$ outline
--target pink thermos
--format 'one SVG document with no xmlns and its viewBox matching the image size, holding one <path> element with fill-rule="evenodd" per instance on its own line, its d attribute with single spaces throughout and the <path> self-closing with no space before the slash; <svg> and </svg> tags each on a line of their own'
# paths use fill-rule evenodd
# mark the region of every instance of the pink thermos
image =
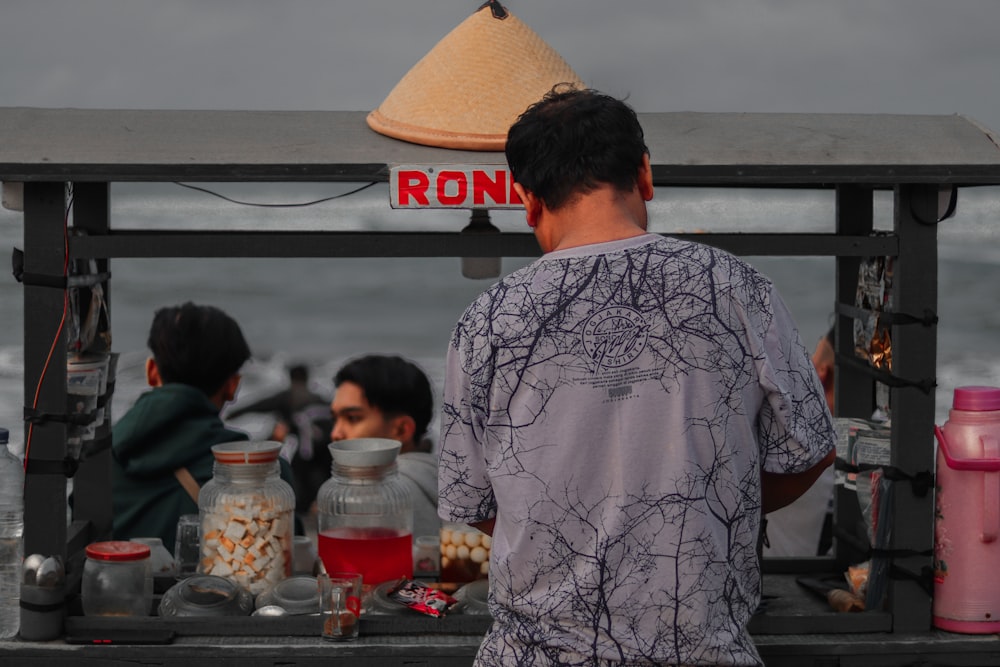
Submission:
<svg viewBox="0 0 1000 667">
<path fill-rule="evenodd" d="M 1000 578 L 996 573 L 1000 560 L 1000 421 L 1000 388 L 978 386 L 956 387 L 948 421 L 943 428 L 935 426 L 938 445 L 936 476 L 936 511 L 935 532 L 933 625 L 950 632 L 984 634 L 1000 632 Z"/>
</svg>

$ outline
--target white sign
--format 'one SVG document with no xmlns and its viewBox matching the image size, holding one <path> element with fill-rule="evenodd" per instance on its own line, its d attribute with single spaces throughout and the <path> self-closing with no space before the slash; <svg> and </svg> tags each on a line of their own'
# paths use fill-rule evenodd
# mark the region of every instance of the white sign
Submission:
<svg viewBox="0 0 1000 667">
<path fill-rule="evenodd" d="M 463 208 L 509 209 L 524 207 L 513 188 L 510 173 L 506 165 L 400 165 L 390 168 L 390 203 L 392 208 Z"/>
</svg>

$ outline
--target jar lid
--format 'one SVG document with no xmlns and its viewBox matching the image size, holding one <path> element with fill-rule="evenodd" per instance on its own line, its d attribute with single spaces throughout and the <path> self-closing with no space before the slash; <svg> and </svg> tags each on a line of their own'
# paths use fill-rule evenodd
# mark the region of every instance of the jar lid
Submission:
<svg viewBox="0 0 1000 667">
<path fill-rule="evenodd" d="M 212 451 L 216 461 L 220 463 L 231 464 L 256 464 L 269 463 L 277 460 L 282 444 L 274 441 L 233 441 L 212 446 Z"/>
<path fill-rule="evenodd" d="M 965 386 L 954 389 L 953 409 L 968 411 L 1000 411 L 1000 388 L 985 386 Z"/>
<path fill-rule="evenodd" d="M 148 545 L 127 541 L 107 541 L 88 544 L 85 549 L 86 556 L 95 560 L 108 561 L 130 561 L 141 560 L 149 557 L 151 552 Z"/>
<path fill-rule="evenodd" d="M 358 438 L 333 442 L 328 445 L 333 461 L 339 465 L 353 467 L 369 467 L 386 466 L 394 461 L 401 448 L 401 441 L 384 438 Z"/>
</svg>

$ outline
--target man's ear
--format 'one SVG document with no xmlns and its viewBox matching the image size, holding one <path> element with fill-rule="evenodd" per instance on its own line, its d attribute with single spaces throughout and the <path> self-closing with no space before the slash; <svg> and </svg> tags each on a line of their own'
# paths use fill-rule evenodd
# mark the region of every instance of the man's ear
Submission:
<svg viewBox="0 0 1000 667">
<path fill-rule="evenodd" d="M 528 191 L 519 182 L 513 182 L 513 188 L 524 205 L 527 224 L 533 228 L 537 225 L 538 216 L 541 211 L 541 200 Z"/>
<path fill-rule="evenodd" d="M 146 376 L 147 382 L 150 387 L 159 387 L 163 384 L 158 367 L 155 361 L 152 357 L 149 357 L 146 362 Z"/>
<path fill-rule="evenodd" d="M 221 397 L 225 403 L 234 400 L 241 381 L 241 375 L 237 373 L 228 378 L 221 389 Z"/>
<path fill-rule="evenodd" d="M 637 174 L 637 183 L 639 192 L 644 201 L 651 201 L 654 196 L 654 189 L 649 154 L 644 154 L 642 163 Z"/>
<path fill-rule="evenodd" d="M 408 451 L 407 446 L 409 442 L 412 447 L 416 427 L 414 419 L 409 415 L 397 415 L 390 420 L 389 429 L 392 438 L 400 441 L 404 445 L 404 449 Z"/>
</svg>

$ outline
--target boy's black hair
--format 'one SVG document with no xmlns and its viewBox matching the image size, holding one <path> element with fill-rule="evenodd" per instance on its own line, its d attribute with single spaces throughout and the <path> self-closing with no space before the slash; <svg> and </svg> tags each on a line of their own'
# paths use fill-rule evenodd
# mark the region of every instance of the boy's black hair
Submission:
<svg viewBox="0 0 1000 667">
<path fill-rule="evenodd" d="M 590 89 L 577 89 L 561 83 L 551 89 L 542 99 L 525 110 L 508 131 L 505 152 L 512 178 L 541 200 L 550 210 L 556 210 L 572 199 L 574 195 L 587 193 L 604 184 L 609 184 L 621 191 L 629 191 L 636 185 L 638 172 L 644 155 L 648 154 L 643 131 L 635 111 L 623 101 Z"/>
<path fill-rule="evenodd" d="M 237 373 L 251 355 L 248 345 L 237 322 L 217 307 L 185 303 L 179 306 L 164 307 L 155 312 L 147 343 L 159 370 L 163 383 L 180 383 L 196 387 L 208 396 L 215 394 L 231 376 Z"/>
<path fill-rule="evenodd" d="M 344 382 L 352 382 L 361 388 L 369 405 L 378 409 L 387 416 L 408 415 L 415 421 L 414 442 L 419 444 L 423 438 L 432 417 L 433 399 L 430 383 L 426 375 L 418 366 L 400 356 L 382 355 L 366 355 L 349 361 L 334 376 L 334 387 L 339 386 Z"/>
</svg>

